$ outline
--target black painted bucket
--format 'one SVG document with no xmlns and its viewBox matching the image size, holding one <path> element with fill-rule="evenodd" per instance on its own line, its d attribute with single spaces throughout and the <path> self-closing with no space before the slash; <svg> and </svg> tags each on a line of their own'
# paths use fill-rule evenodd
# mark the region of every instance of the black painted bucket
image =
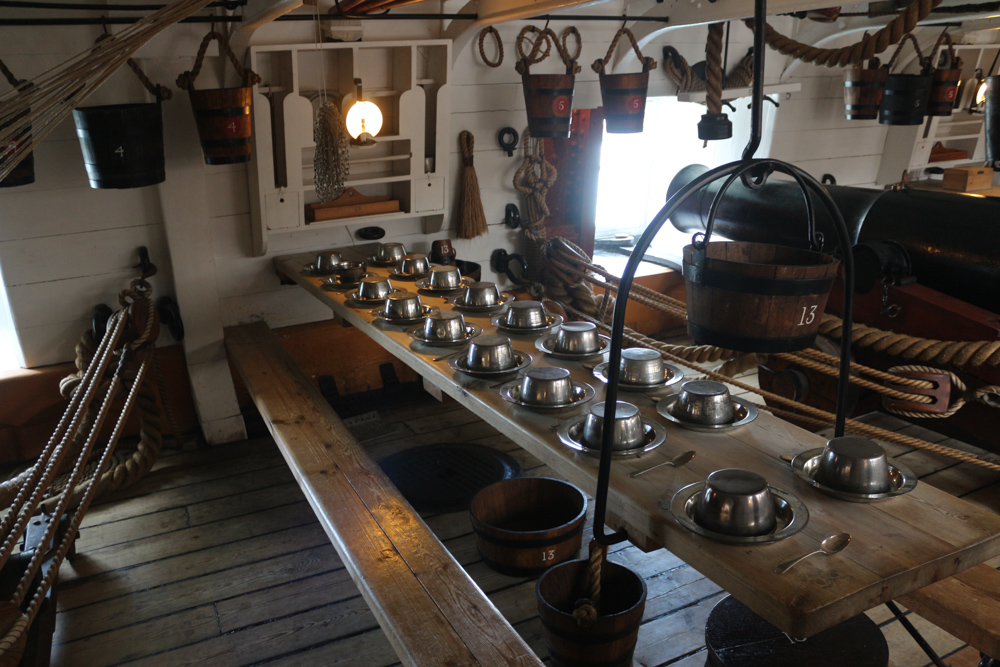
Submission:
<svg viewBox="0 0 1000 667">
<path fill-rule="evenodd" d="M 74 110 L 73 114 L 91 187 L 97 189 L 128 189 L 156 184 L 165 181 L 165 169 L 162 116 L 160 102 L 85 107 Z"/>
<path fill-rule="evenodd" d="M 932 86 L 932 79 L 931 75 L 915 74 L 891 74 L 887 76 L 879 114 L 879 123 L 889 125 L 918 125 L 922 123 L 926 112 Z"/>
</svg>

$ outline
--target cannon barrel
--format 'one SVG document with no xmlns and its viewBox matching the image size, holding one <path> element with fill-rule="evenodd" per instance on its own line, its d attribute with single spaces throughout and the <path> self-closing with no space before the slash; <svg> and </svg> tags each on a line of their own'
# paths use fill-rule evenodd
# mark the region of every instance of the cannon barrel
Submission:
<svg viewBox="0 0 1000 667">
<path fill-rule="evenodd" d="M 909 189 L 880 191 L 846 186 L 826 186 L 840 209 L 854 244 L 893 241 L 903 246 L 908 254 L 913 274 L 921 284 L 993 312 L 1000 312 L 1000 236 L 993 225 L 1000 225 L 1000 198 L 971 194 Z M 751 191 L 740 182 L 733 183 L 720 205 L 713 231 L 731 240 L 779 244 L 808 248 L 804 197 L 796 183 L 772 178 L 759 191 Z M 691 233 L 704 230 L 711 204 L 724 178 L 691 196 L 670 220 L 677 229 Z M 838 251 L 837 238 L 830 216 L 817 197 L 812 196 L 817 228 L 824 236 L 824 251 Z M 691 165 L 681 170 L 669 185 L 668 197 L 708 169 L 701 165 Z"/>
</svg>

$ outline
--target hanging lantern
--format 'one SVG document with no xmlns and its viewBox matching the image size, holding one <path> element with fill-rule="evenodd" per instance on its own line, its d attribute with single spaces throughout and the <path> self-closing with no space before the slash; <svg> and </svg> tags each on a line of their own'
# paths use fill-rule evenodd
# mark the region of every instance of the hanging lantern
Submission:
<svg viewBox="0 0 1000 667">
<path fill-rule="evenodd" d="M 382 112 L 375 103 L 362 100 L 362 90 L 361 79 L 356 78 L 354 82 L 356 86 L 356 101 L 348 112 L 345 122 L 346 128 L 352 139 L 353 144 L 365 146 L 370 146 L 375 144 L 374 138 L 382 128 L 383 122 Z"/>
</svg>

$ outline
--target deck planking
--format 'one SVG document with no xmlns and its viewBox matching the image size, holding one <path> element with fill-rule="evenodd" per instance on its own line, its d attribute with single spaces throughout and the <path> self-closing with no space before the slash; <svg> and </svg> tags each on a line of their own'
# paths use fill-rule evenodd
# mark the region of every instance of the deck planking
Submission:
<svg viewBox="0 0 1000 667">
<path fill-rule="evenodd" d="M 399 661 L 295 485 L 282 479 L 283 460 L 269 437 L 243 443 L 165 456 L 151 475 L 125 493 L 93 507 L 80 540 L 83 553 L 61 573 L 59 618 L 52 665 L 253 665 L 392 665 Z M 615 545 L 612 558 L 638 571 L 646 580 L 649 593 L 635 658 L 638 665 L 684 667 L 704 666 L 704 620 L 725 592 L 665 549 L 648 554 L 628 545 Z M 382 409 L 382 419 L 397 431 L 365 443 L 376 460 L 409 447 L 448 441 L 478 442 L 516 457 L 527 475 L 554 475 L 551 469 L 456 403 L 428 401 Z M 425 521 L 531 647 L 546 658 L 534 597 L 534 580 L 498 575 L 479 560 L 465 512 L 424 515 Z M 922 472 L 922 480 L 997 510 L 1000 506 L 1000 475 L 909 448 L 894 453 Z M 921 667 L 930 662 L 883 606 L 869 612 L 886 634 L 895 667 Z M 974 651 L 913 613 L 909 616 L 952 667 L 970 665 Z M 883 414 L 872 420 L 917 436 L 923 431 Z"/>
</svg>

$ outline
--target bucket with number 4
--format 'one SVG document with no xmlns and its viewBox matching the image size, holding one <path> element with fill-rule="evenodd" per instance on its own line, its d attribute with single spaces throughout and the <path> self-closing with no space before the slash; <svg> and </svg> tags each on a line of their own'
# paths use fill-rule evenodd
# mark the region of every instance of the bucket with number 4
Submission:
<svg viewBox="0 0 1000 667">
<path fill-rule="evenodd" d="M 516 65 L 517 71 L 521 74 L 530 134 L 536 138 L 569 138 L 572 118 L 572 103 L 575 81 L 575 73 L 579 71 L 578 63 L 569 57 L 565 49 L 551 29 L 546 28 L 538 33 L 538 37 L 529 55 L 522 57 Z M 529 66 L 541 62 L 549 52 L 553 43 L 559 53 L 566 67 L 566 74 L 530 74 Z M 545 43 L 546 48 L 545 52 L 540 52 L 540 48 Z"/>
<path fill-rule="evenodd" d="M 251 113 L 252 86 L 260 82 L 260 77 L 250 69 L 243 69 L 224 36 L 212 30 L 204 38 L 198 52 L 194 68 L 178 76 L 177 85 L 189 93 L 206 164 L 215 165 L 249 162 L 251 154 L 251 138 L 252 134 Z M 242 82 L 242 87 L 199 90 L 194 89 L 194 82 L 200 71 L 207 48 L 213 39 L 219 41 L 221 49 L 232 63 Z"/>
<path fill-rule="evenodd" d="M 604 59 L 597 59 L 591 67 L 599 75 L 607 132 L 612 133 L 637 133 L 643 131 L 644 112 L 648 87 L 649 71 L 656 68 L 657 64 L 653 58 L 643 56 L 631 31 L 623 26 L 615 36 Z M 627 74 L 608 74 L 605 70 L 620 39 L 623 35 L 628 37 L 636 55 L 643 64 L 642 72 Z"/>
</svg>

